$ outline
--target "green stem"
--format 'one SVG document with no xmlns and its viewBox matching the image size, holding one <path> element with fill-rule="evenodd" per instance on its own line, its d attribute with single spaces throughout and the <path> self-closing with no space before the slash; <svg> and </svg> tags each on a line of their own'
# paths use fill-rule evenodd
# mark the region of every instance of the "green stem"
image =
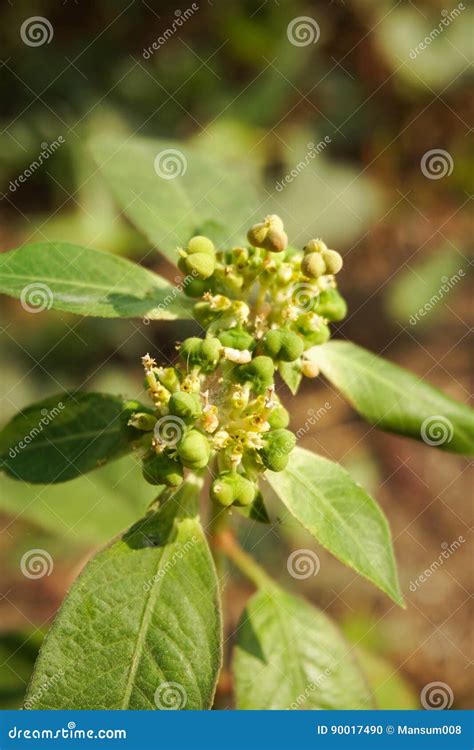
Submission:
<svg viewBox="0 0 474 750">
<path fill-rule="evenodd" d="M 275 584 L 265 571 L 248 553 L 243 550 L 231 532 L 225 531 L 218 536 L 216 540 L 216 544 L 222 551 L 247 578 L 252 581 L 257 588 L 272 588 Z"/>
</svg>

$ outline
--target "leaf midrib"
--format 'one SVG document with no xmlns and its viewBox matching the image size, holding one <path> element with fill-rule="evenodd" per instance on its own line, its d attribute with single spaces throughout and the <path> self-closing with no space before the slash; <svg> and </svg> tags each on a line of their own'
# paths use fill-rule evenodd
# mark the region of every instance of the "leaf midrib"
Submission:
<svg viewBox="0 0 474 750">
<path fill-rule="evenodd" d="M 116 285 L 112 286 L 99 284 L 92 282 L 83 282 L 76 280 L 71 280 L 59 277 L 53 277 L 22 274 L 7 274 L 0 272 L 0 282 L 4 280 L 32 281 L 53 283 L 82 288 L 96 289 L 107 292 L 122 292 L 128 294 L 135 291 L 129 288 Z M 153 284 L 155 289 L 165 289 L 168 287 L 165 284 L 161 285 L 154 277 L 151 273 L 149 277 Z"/>
</svg>

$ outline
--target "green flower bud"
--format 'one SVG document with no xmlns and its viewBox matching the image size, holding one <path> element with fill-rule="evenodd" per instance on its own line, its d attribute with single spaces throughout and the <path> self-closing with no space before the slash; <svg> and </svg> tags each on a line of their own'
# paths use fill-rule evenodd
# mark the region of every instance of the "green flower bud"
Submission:
<svg viewBox="0 0 474 750">
<path fill-rule="evenodd" d="M 344 299 L 336 289 L 331 288 L 321 291 L 315 310 L 318 314 L 330 321 L 340 321 L 344 319 L 347 313 L 347 305 Z"/>
<path fill-rule="evenodd" d="M 214 273 L 216 262 L 214 257 L 207 253 L 196 253 L 187 256 L 185 260 L 186 267 L 189 272 L 197 274 L 202 279 L 208 279 Z"/>
<path fill-rule="evenodd" d="M 331 274 L 337 274 L 341 269 L 343 265 L 343 260 L 341 256 L 337 251 L 331 250 L 323 250 L 323 256 L 326 266 L 326 273 Z"/>
<path fill-rule="evenodd" d="M 228 506 L 234 503 L 239 506 L 246 506 L 251 504 L 255 497 L 256 489 L 254 484 L 240 474 L 225 472 L 217 477 L 212 484 L 210 492 L 212 499 L 222 505 Z"/>
<path fill-rule="evenodd" d="M 269 386 L 273 384 L 274 364 L 271 358 L 267 356 L 257 356 L 248 363 L 235 368 L 236 375 L 240 382 L 250 382 L 253 390 L 257 393 L 264 393 Z"/>
<path fill-rule="evenodd" d="M 281 405 L 275 406 L 267 417 L 267 421 L 272 429 L 285 428 L 288 426 L 290 419 L 288 411 Z"/>
<path fill-rule="evenodd" d="M 201 416 L 202 412 L 202 407 L 199 395 L 195 393 L 179 392 L 180 391 L 173 393 L 168 403 L 169 413 L 185 420 L 195 420 Z"/>
<path fill-rule="evenodd" d="M 255 345 L 255 339 L 246 331 L 241 326 L 218 333 L 218 338 L 223 346 L 243 351 L 244 350 L 252 350 Z"/>
<path fill-rule="evenodd" d="M 157 419 L 153 414 L 141 412 L 136 412 L 129 419 L 127 424 L 139 430 L 144 431 L 151 431 L 154 429 Z"/>
<path fill-rule="evenodd" d="M 213 256 L 215 255 L 215 247 L 212 241 L 208 238 L 204 236 L 199 235 L 192 237 L 188 244 L 187 248 L 188 254 L 197 254 L 204 253 Z"/>
<path fill-rule="evenodd" d="M 291 362 L 300 357 L 304 349 L 304 344 L 301 338 L 293 332 L 278 329 L 268 331 L 262 339 L 262 348 L 265 353 L 273 359 L 287 362 Z"/>
<path fill-rule="evenodd" d="M 321 322 L 317 330 L 309 333 L 305 334 L 304 338 L 306 343 L 311 346 L 319 345 L 325 343 L 329 340 L 330 336 L 330 331 L 327 325 Z"/>
<path fill-rule="evenodd" d="M 180 463 L 172 459 L 165 453 L 159 454 L 153 453 L 144 459 L 142 469 L 144 479 L 151 484 L 156 485 L 166 485 L 172 487 L 177 487 L 183 482 L 183 469 Z"/>
<path fill-rule="evenodd" d="M 207 437 L 197 430 L 193 429 L 186 433 L 179 445 L 177 451 L 183 465 L 187 468 L 197 470 L 205 467 L 209 461 L 210 453 L 210 446 Z"/>
<path fill-rule="evenodd" d="M 322 240 L 318 239 L 312 239 L 304 246 L 303 250 L 305 254 L 312 253 L 324 253 L 328 249 L 326 245 Z"/>
<path fill-rule="evenodd" d="M 322 254 L 317 252 L 307 253 L 303 259 L 301 265 L 301 269 L 305 276 L 312 278 L 318 278 L 326 273 L 326 264 Z"/>
</svg>

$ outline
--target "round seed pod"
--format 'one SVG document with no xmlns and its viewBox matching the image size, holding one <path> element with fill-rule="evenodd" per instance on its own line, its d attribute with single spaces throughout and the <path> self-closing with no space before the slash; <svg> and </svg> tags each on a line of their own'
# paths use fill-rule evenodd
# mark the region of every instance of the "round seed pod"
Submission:
<svg viewBox="0 0 474 750">
<path fill-rule="evenodd" d="M 269 449 L 283 453 L 286 455 L 290 453 L 294 448 L 296 444 L 296 438 L 293 432 L 286 429 L 275 429 L 266 434 L 265 444 Z"/>
<path fill-rule="evenodd" d="M 193 253 L 195 254 L 188 255 L 185 260 L 185 264 L 188 272 L 196 274 L 201 279 L 208 279 L 214 272 L 216 263 L 215 256 L 207 253 Z"/>
<path fill-rule="evenodd" d="M 247 234 L 247 238 L 251 246 L 258 248 L 263 246 L 262 243 L 264 242 L 268 232 L 268 225 L 263 222 L 256 224 L 248 230 Z"/>
<path fill-rule="evenodd" d="M 222 347 L 221 343 L 218 338 L 212 337 L 208 337 L 202 341 L 200 353 L 202 370 L 207 373 L 212 372 L 217 366 L 220 359 Z"/>
<path fill-rule="evenodd" d="M 179 353 L 183 360 L 190 366 L 200 366 L 200 358 L 202 339 L 195 337 L 190 337 L 182 343 Z"/>
<path fill-rule="evenodd" d="M 307 345 L 312 346 L 319 345 L 325 343 L 329 340 L 330 336 L 330 331 L 327 325 L 323 323 L 321 323 L 318 328 L 318 329 L 310 333 L 305 334 L 304 338 Z"/>
<path fill-rule="evenodd" d="M 195 393 L 190 393 L 177 391 L 171 395 L 168 405 L 170 414 L 181 418 L 185 420 L 195 420 L 202 415 L 202 407 L 199 395 Z"/>
<path fill-rule="evenodd" d="M 160 454 L 153 453 L 144 459 L 142 467 L 143 478 L 149 483 L 155 485 L 166 485 L 172 487 L 177 487 L 183 482 L 183 468 L 180 463 L 172 459 L 166 453 Z"/>
<path fill-rule="evenodd" d="M 282 333 L 284 332 L 279 329 L 273 329 L 266 332 L 263 338 L 261 343 L 262 349 L 265 353 L 265 354 L 273 359 L 278 359 L 281 347 L 282 341 Z"/>
<path fill-rule="evenodd" d="M 260 246 L 271 252 L 279 253 L 283 251 L 287 248 L 288 242 L 288 238 L 285 232 L 281 229 L 274 228 L 270 228 Z"/>
<path fill-rule="evenodd" d="M 304 246 L 303 250 L 305 254 L 310 253 L 322 253 L 327 250 L 327 246 L 322 240 L 318 239 L 312 239 Z"/>
<path fill-rule="evenodd" d="M 318 252 L 311 252 L 304 256 L 301 265 L 301 269 L 305 275 L 310 278 L 318 278 L 326 273 L 326 264 L 322 254 Z"/>
<path fill-rule="evenodd" d="M 267 388 L 273 384 L 274 366 L 272 359 L 270 357 L 261 355 L 256 357 L 246 364 L 236 367 L 236 375 L 240 382 L 250 382 L 253 390 L 257 393 L 264 393 Z"/>
<path fill-rule="evenodd" d="M 288 426 L 290 419 L 288 411 L 281 405 L 276 405 L 278 406 L 274 407 L 267 418 L 268 423 L 272 429 L 285 428 Z"/>
<path fill-rule="evenodd" d="M 243 328 L 239 327 L 220 332 L 218 336 L 219 340 L 223 346 L 243 351 L 244 350 L 252 350 L 255 345 L 255 339 L 246 331 Z"/>
<path fill-rule="evenodd" d="M 264 465 L 266 469 L 277 472 L 281 471 L 287 466 L 288 462 L 288 455 L 269 450 L 263 447 L 259 452 L 262 459 Z"/>
<path fill-rule="evenodd" d="M 212 483 L 210 489 L 210 495 L 212 500 L 224 506 L 231 506 L 234 500 L 234 488 L 232 482 L 229 482 L 225 475 L 219 475 Z"/>
<path fill-rule="evenodd" d="M 214 501 L 226 506 L 233 504 L 243 507 L 252 503 L 255 497 L 256 491 L 255 485 L 250 481 L 241 475 L 236 473 L 224 472 L 217 477 L 212 484 L 210 492 L 211 497 Z"/>
<path fill-rule="evenodd" d="M 279 359 L 284 362 L 292 362 L 300 357 L 304 350 L 304 343 L 301 337 L 294 333 L 289 331 L 282 331 L 281 344 L 279 355 Z"/>
<path fill-rule="evenodd" d="M 187 248 L 187 252 L 190 254 L 204 253 L 213 256 L 215 255 L 215 247 L 212 241 L 208 238 L 204 236 L 198 235 L 190 239 Z"/>
<path fill-rule="evenodd" d="M 197 430 L 192 429 L 187 432 L 179 444 L 177 451 L 183 465 L 187 468 L 197 470 L 205 467 L 209 461 L 210 453 L 210 447 L 208 439 L 202 433 Z"/>
<path fill-rule="evenodd" d="M 316 309 L 317 314 L 318 314 L 330 321 L 340 321 L 344 319 L 347 313 L 347 305 L 344 299 L 336 289 L 331 288 L 325 290 L 320 293 Z"/>
<path fill-rule="evenodd" d="M 337 274 L 341 269 L 343 265 L 343 260 L 341 255 L 337 251 L 331 250 L 326 250 L 323 252 L 323 256 L 326 266 L 326 273 L 331 274 Z"/>
</svg>

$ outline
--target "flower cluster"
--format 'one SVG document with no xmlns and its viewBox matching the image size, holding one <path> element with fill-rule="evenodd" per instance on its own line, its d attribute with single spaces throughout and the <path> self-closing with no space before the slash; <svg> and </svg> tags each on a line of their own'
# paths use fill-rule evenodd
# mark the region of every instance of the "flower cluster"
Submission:
<svg viewBox="0 0 474 750">
<path fill-rule="evenodd" d="M 335 276 L 343 266 L 341 256 L 320 240 L 313 239 L 300 251 L 289 246 L 281 218 L 273 214 L 251 228 L 247 235 L 248 245 L 218 251 L 211 240 L 202 236 L 193 237 L 185 249 L 179 249 L 179 268 L 193 279 L 184 286 L 186 294 L 195 299 L 194 316 L 206 331 L 205 338 L 192 337 L 179 344 L 179 361 L 172 367 L 159 367 L 149 354 L 143 358 L 146 387 L 154 406 L 153 411 L 134 413 L 129 424 L 151 433 L 150 447 L 143 461 L 143 475 L 150 483 L 177 487 L 183 480 L 184 470 L 201 471 L 212 462 L 211 498 L 218 504 L 247 506 L 255 500 L 259 475 L 267 470 L 282 471 L 297 440 L 288 428 L 289 416 L 275 392 L 275 373 L 290 363 L 302 376 L 315 377 L 319 372 L 306 353 L 311 347 L 326 342 L 330 335 L 328 323 L 342 320 L 346 313 L 346 304 L 336 288 Z"/>
</svg>

